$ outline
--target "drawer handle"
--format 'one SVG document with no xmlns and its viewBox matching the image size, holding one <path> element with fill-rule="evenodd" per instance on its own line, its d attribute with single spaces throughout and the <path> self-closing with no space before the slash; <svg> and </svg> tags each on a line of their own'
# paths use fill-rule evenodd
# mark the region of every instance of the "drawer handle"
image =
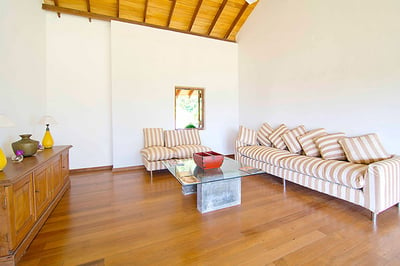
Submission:
<svg viewBox="0 0 400 266">
<path fill-rule="evenodd" d="M 7 209 L 7 198 L 5 195 L 4 198 L 2 206 L 3 209 Z"/>
<path fill-rule="evenodd" d="M 35 190 L 35 193 L 40 193 L 40 190 Z"/>
</svg>

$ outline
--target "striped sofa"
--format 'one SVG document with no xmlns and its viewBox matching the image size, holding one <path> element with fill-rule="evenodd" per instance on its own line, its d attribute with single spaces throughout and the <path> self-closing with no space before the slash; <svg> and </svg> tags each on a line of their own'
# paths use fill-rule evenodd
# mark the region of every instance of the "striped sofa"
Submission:
<svg viewBox="0 0 400 266">
<path fill-rule="evenodd" d="M 163 130 L 162 128 L 143 128 L 144 140 L 144 148 L 140 151 L 143 163 L 147 171 L 150 171 L 151 177 L 154 170 L 161 170 L 167 168 L 163 165 L 163 161 L 169 160 L 190 158 L 193 157 L 193 153 L 211 151 L 211 148 L 201 145 L 201 141 L 198 129 L 167 130 Z"/>
<path fill-rule="evenodd" d="M 270 141 L 275 135 L 270 138 L 262 139 L 260 132 L 261 128 L 258 132 L 241 128 L 235 146 L 235 158 L 243 164 L 262 169 L 269 174 L 282 178 L 285 188 L 286 180 L 309 188 L 350 202 L 361 206 L 371 211 L 374 224 L 376 224 L 377 215 L 400 202 L 400 156 L 384 155 L 380 160 L 372 161 L 362 161 L 355 163 L 342 158 L 342 154 L 336 159 L 323 159 L 319 153 L 310 157 L 299 151 L 295 153 L 286 148 L 278 148 Z M 350 142 L 349 146 L 343 145 L 344 152 L 348 159 L 352 155 L 345 148 L 352 147 L 356 149 L 363 145 L 362 141 L 371 142 L 370 137 L 374 138 L 374 134 L 364 136 L 356 138 L 337 138 L 336 134 L 330 134 L 336 137 L 333 144 L 339 147 L 339 143 Z M 357 151 L 353 153 L 362 157 L 362 152 Z M 374 152 L 370 149 L 366 151 L 369 155 Z M 330 135 L 325 133 L 324 138 L 329 139 Z M 290 144 L 290 140 L 283 143 Z M 286 136 L 280 135 L 284 140 Z M 322 137 L 311 139 L 318 140 Z M 302 139 L 298 135 L 297 140 Z M 275 130 L 270 129 L 270 133 Z"/>
</svg>

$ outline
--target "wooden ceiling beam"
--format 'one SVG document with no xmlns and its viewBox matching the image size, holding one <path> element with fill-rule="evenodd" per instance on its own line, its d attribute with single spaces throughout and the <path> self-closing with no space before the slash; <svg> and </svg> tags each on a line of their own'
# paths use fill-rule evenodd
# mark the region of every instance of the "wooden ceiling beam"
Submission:
<svg viewBox="0 0 400 266">
<path fill-rule="evenodd" d="M 193 26 L 198 14 L 203 2 L 203 0 L 199 0 L 195 10 L 192 17 L 191 21 L 188 28 L 188 31 L 192 31 Z"/>
<path fill-rule="evenodd" d="M 148 0 L 145 0 L 144 12 L 143 17 L 143 22 L 146 23 L 147 14 L 148 4 Z"/>
<path fill-rule="evenodd" d="M 167 22 L 167 27 L 169 27 L 171 22 L 173 13 L 175 9 L 176 4 L 176 0 L 172 0 L 171 8 L 169 14 Z"/>
<path fill-rule="evenodd" d="M 120 0 L 116 0 L 116 17 L 119 18 L 120 16 Z"/>
<path fill-rule="evenodd" d="M 60 7 L 59 6 L 58 0 L 54 0 L 54 4 L 56 7 Z M 60 12 L 57 12 L 57 15 L 60 19 Z"/>
<path fill-rule="evenodd" d="M 210 26 L 208 30 L 207 35 L 211 35 L 210 34 L 214 28 L 216 23 L 218 20 L 222 12 L 225 7 L 228 0 L 224 0 L 219 9 Z"/>
<path fill-rule="evenodd" d="M 242 16 L 249 5 L 246 1 L 244 4 L 237 15 L 226 34 L 225 33 L 224 39 L 227 39 L 230 35 Z"/>
<path fill-rule="evenodd" d="M 91 11 L 90 2 L 90 0 L 86 0 L 87 10 L 90 14 Z M 89 22 L 91 22 L 91 17 L 89 17 Z"/>
<path fill-rule="evenodd" d="M 235 42 L 228 40 L 222 38 L 214 37 L 202 34 L 175 29 L 173 29 L 163 26 L 156 25 L 154 24 L 144 23 L 128 19 L 113 17 L 115 16 L 111 16 L 84 11 L 69 8 L 57 7 L 53 5 L 46 4 L 42 3 L 42 9 L 45 10 L 54 12 L 67 14 L 79 16 L 89 18 L 101 20 L 106 21 L 111 21 L 113 20 L 132 24 L 152 27 L 154 28 L 166 30 L 188 34 L 196 36 L 204 37 L 212 39 L 230 42 Z"/>
</svg>

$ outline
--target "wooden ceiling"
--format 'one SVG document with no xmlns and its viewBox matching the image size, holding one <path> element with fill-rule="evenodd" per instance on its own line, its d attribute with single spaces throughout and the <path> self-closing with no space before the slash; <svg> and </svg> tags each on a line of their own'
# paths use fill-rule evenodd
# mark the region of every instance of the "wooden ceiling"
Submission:
<svg viewBox="0 0 400 266">
<path fill-rule="evenodd" d="M 59 16 L 63 13 L 76 15 L 86 17 L 91 21 L 91 19 L 109 20 L 115 20 L 142 25 L 181 32 L 233 42 L 236 42 L 236 36 L 242 26 L 257 4 L 258 2 L 249 5 L 245 0 L 43 0 L 42 9 L 56 12 Z"/>
</svg>

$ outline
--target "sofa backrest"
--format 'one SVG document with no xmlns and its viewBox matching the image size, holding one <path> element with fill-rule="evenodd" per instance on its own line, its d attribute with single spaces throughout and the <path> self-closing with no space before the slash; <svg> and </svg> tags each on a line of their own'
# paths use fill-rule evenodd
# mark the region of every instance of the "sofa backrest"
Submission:
<svg viewBox="0 0 400 266">
<path fill-rule="evenodd" d="M 198 129 L 189 129 L 185 130 L 164 130 L 165 146 L 168 147 L 173 147 L 181 145 L 201 145 L 201 141 Z"/>
<path fill-rule="evenodd" d="M 164 146 L 164 138 L 163 129 L 161 128 L 145 128 L 143 129 L 144 137 L 144 146 L 145 148 L 155 146 Z"/>
</svg>

